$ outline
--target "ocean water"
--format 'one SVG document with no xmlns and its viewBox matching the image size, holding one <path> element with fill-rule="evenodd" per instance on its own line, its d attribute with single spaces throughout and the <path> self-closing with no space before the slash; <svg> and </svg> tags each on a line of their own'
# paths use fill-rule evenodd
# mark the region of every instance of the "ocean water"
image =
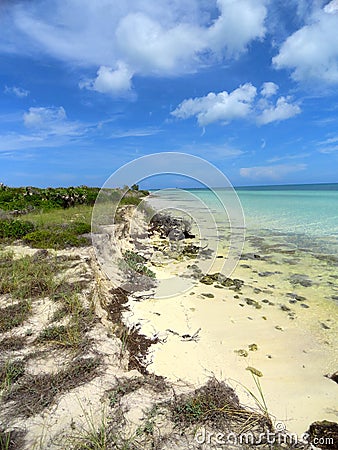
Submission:
<svg viewBox="0 0 338 450">
<path fill-rule="evenodd" d="M 193 189 L 189 191 L 173 190 L 165 190 L 157 192 L 151 202 L 156 207 L 164 207 L 184 211 L 192 217 L 196 217 L 196 212 L 205 210 L 204 216 L 211 214 L 219 224 L 229 225 L 226 219 L 226 212 L 234 218 L 232 225 L 245 228 L 247 236 L 257 235 L 266 237 L 285 244 L 294 245 L 305 250 L 329 254 L 338 256 L 338 183 L 336 184 L 290 185 L 281 186 L 243 187 L 235 189 L 244 217 L 239 217 L 238 205 L 232 206 L 234 194 L 229 193 L 229 189 Z M 228 208 L 230 198 L 230 207 Z"/>
<path fill-rule="evenodd" d="M 150 370 L 157 374 L 196 383 L 213 374 L 222 379 L 235 380 L 255 392 L 255 387 L 246 366 L 255 367 L 263 373 L 262 384 L 269 411 L 277 420 L 281 420 L 291 432 L 303 433 L 314 420 L 337 420 L 337 399 L 336 384 L 324 376 L 337 371 L 338 316 L 338 184 L 330 185 L 285 186 L 238 188 L 235 195 L 230 189 L 163 190 L 153 193 L 147 200 L 157 210 L 167 210 L 191 219 L 203 248 L 206 244 L 217 255 L 209 269 L 201 265 L 211 260 L 198 259 L 169 263 L 165 274 L 189 277 L 186 268 L 194 266 L 202 269 L 203 274 L 221 273 L 233 279 L 241 280 L 243 285 L 239 292 L 197 282 L 190 291 L 177 292 L 177 297 L 151 298 L 147 301 L 135 301 L 131 324 L 144 323 L 150 337 L 155 332 L 165 335 L 166 339 L 157 349 Z M 200 340 L 187 350 L 187 343 L 168 333 L 168 329 L 176 331 L 182 335 L 200 330 Z M 238 258 L 234 267 L 227 264 L 231 239 L 238 236 Z M 244 357 L 238 356 L 238 349 L 247 349 L 254 342 L 259 349 Z M 240 401 L 246 402 L 244 395 Z"/>
</svg>

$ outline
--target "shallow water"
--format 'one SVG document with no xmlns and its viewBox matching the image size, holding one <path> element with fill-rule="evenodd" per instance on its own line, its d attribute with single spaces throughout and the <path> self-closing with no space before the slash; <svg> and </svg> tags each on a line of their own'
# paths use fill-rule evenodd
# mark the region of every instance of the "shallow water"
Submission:
<svg viewBox="0 0 338 450">
<path fill-rule="evenodd" d="M 189 198 L 177 192 L 159 193 L 149 201 L 157 209 L 185 210 L 193 219 L 194 230 L 215 245 L 218 258 L 213 259 L 209 273 L 221 271 L 228 254 L 230 236 L 240 244 L 245 230 L 244 245 L 231 276 L 245 281 L 243 288 L 238 292 L 197 283 L 191 290 L 166 299 L 150 298 L 141 302 L 131 302 L 132 315 L 128 319 L 131 324 L 140 324 L 144 333 L 151 336 L 155 333 L 163 337 L 163 342 L 153 348 L 152 361 L 148 369 L 160 375 L 200 384 L 213 374 L 227 381 L 240 391 L 243 384 L 251 390 L 255 387 L 246 367 L 253 366 L 263 372 L 262 384 L 270 412 L 275 419 L 284 421 L 289 430 L 299 433 L 304 432 L 312 421 L 325 419 L 337 421 L 338 390 L 336 384 L 324 376 L 338 370 L 337 350 L 338 296 L 337 208 L 338 190 L 317 190 L 313 187 L 299 193 L 297 189 L 238 191 L 244 209 L 246 228 L 236 209 L 232 228 L 228 225 L 231 221 L 221 203 L 227 204 L 225 191 L 217 191 L 218 198 L 206 191 L 194 190 Z M 169 273 L 184 274 L 183 262 L 159 269 L 159 277 Z M 200 329 L 198 342 L 182 342 L 181 336 L 187 333 L 191 335 Z M 242 390 L 240 397 L 243 402 L 250 401 Z M 247 357 L 241 357 L 236 351 L 247 350 Z M 259 349 L 253 352 L 248 350 L 254 342 Z"/>
</svg>

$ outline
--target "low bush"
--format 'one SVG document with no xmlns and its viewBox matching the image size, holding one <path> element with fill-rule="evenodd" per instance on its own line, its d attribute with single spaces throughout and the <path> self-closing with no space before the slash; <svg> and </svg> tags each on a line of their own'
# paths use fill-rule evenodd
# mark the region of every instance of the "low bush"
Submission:
<svg viewBox="0 0 338 450">
<path fill-rule="evenodd" d="M 0 238 L 15 239 L 19 239 L 32 232 L 36 229 L 32 222 L 19 220 L 0 220 Z"/>
</svg>

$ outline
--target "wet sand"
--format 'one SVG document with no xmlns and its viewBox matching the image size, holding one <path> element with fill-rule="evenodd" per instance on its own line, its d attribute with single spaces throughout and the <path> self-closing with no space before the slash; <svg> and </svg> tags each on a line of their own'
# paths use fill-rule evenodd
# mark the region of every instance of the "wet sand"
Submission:
<svg viewBox="0 0 338 450">
<path fill-rule="evenodd" d="M 251 372 L 245 369 L 252 366 L 264 375 L 259 379 L 268 411 L 273 420 L 283 422 L 288 430 L 300 434 L 306 431 L 314 420 L 325 420 L 337 421 L 338 388 L 335 382 L 324 376 L 337 371 L 337 301 L 333 298 L 338 295 L 338 264 L 335 258 L 285 244 L 285 238 L 248 232 L 242 256 L 231 278 L 243 280 L 244 284 L 239 290 L 234 290 L 234 286 L 225 287 L 216 282 L 209 286 L 197 280 L 192 289 L 168 298 L 129 298 L 130 311 L 125 313 L 125 321 L 130 325 L 140 326 L 142 333 L 149 337 L 159 336 L 160 342 L 152 347 L 149 357 L 148 371 L 164 376 L 173 381 L 181 380 L 196 385 L 203 384 L 211 375 L 224 380 L 236 390 L 243 404 L 259 407 L 248 389 L 262 401 Z M 180 257 L 162 264 L 149 265 L 159 279 L 169 278 L 173 284 L 195 261 Z M 209 273 L 215 273 L 221 269 L 226 252 L 225 245 L 220 247 Z"/>
</svg>

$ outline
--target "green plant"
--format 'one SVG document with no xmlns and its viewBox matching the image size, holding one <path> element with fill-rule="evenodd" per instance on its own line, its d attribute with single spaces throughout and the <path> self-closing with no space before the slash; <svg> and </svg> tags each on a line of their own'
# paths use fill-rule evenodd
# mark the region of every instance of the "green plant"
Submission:
<svg viewBox="0 0 338 450">
<path fill-rule="evenodd" d="M 21 238 L 29 233 L 34 231 L 35 227 L 33 223 L 28 221 L 16 220 L 0 220 L 0 238 L 17 239 Z"/>
<path fill-rule="evenodd" d="M 25 300 L 0 309 L 0 332 L 5 332 L 10 330 L 20 325 L 30 316 L 31 310 L 31 303 Z"/>
<path fill-rule="evenodd" d="M 249 371 L 251 371 L 250 372 L 252 376 L 258 392 L 257 396 L 248 388 L 244 386 L 248 393 L 253 397 L 262 413 L 268 418 L 270 417 L 265 399 L 262 387 L 260 382 L 260 378 L 264 375 L 259 370 L 254 368 L 250 366 L 249 366 L 245 369 Z"/>
<path fill-rule="evenodd" d="M 149 277 L 154 278 L 156 277 L 155 273 L 144 264 L 148 261 L 144 257 L 130 250 L 128 250 L 123 253 L 123 257 L 124 261 L 129 268 L 142 275 L 148 276 Z"/>
<path fill-rule="evenodd" d="M 15 361 L 7 360 L 4 364 L 0 365 L 0 385 L 1 389 L 10 389 L 13 384 L 20 378 L 23 376 L 25 371 L 24 362 L 19 360 Z"/>
<path fill-rule="evenodd" d="M 3 450 L 9 450 L 11 445 L 11 432 L 8 432 L 0 431 L 0 449 Z"/>
</svg>

